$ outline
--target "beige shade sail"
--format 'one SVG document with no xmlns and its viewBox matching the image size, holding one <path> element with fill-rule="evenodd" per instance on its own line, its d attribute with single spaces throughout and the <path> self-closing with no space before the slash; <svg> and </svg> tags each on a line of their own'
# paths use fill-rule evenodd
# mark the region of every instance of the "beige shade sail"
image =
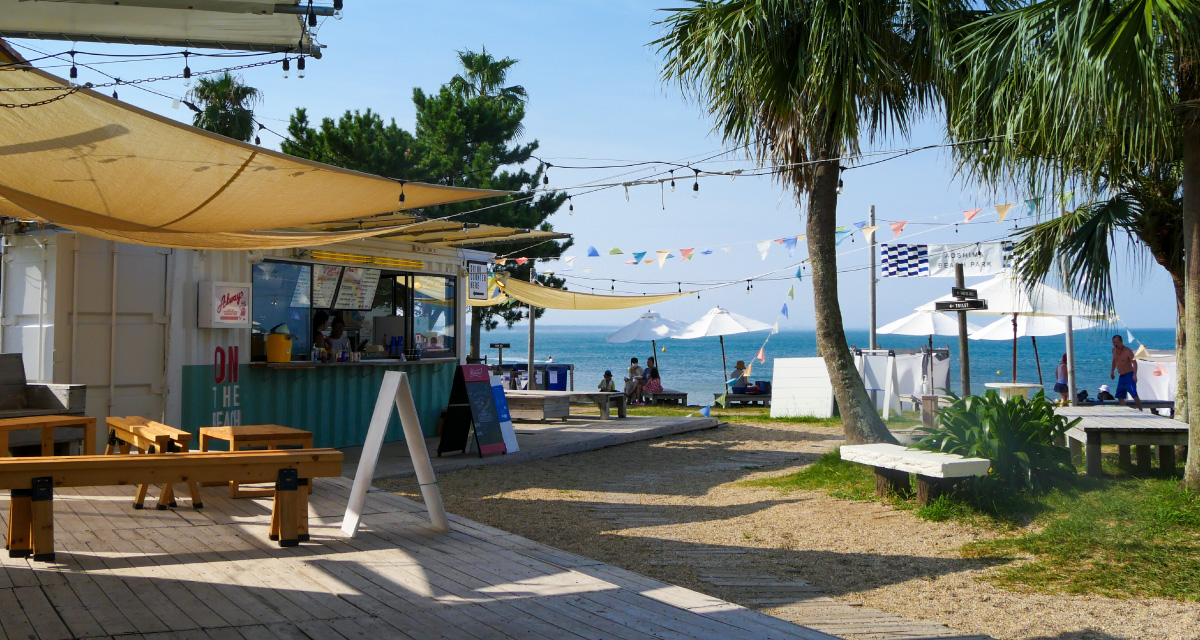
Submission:
<svg viewBox="0 0 1200 640">
<path fill-rule="evenodd" d="M 496 275 L 497 285 L 506 296 L 534 307 L 549 309 L 572 310 L 609 310 L 634 308 L 655 305 L 688 295 L 695 295 L 694 291 L 670 294 L 639 296 L 624 296 L 589 294 L 561 290 L 512 279 L 505 272 Z M 497 304 L 505 300 L 489 301 L 473 301 L 472 306 L 489 306 L 483 303 Z"/>
<path fill-rule="evenodd" d="M 392 180 L 317 163 L 243 143 L 182 124 L 88 90 L 80 90 L 59 100 L 36 107 L 0 109 L 0 197 L 54 224 L 118 232 L 166 231 L 196 233 L 223 233 L 277 229 L 370 216 L 442 204 L 502 196 L 509 192 L 460 188 Z M 0 67 L 0 87 L 48 88 L 43 90 L 0 93 L 6 99 L 28 104 L 63 95 L 66 82 L 39 70 Z"/>
<path fill-rule="evenodd" d="M 199 233 L 160 231 L 138 232 L 112 231 L 82 227 L 66 226 L 72 231 L 106 240 L 134 244 L 185 249 L 240 250 L 259 250 L 309 247 L 374 237 L 381 235 L 387 230 L 340 232 L 266 231 Z"/>
</svg>

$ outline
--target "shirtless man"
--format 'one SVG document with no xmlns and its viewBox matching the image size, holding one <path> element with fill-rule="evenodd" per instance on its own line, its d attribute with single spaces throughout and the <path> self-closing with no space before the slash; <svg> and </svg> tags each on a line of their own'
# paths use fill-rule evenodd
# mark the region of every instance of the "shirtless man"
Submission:
<svg viewBox="0 0 1200 640">
<path fill-rule="evenodd" d="M 1140 412 L 1143 408 L 1136 388 L 1137 378 L 1136 365 L 1133 351 L 1123 344 L 1123 340 L 1120 335 L 1115 335 L 1112 340 L 1113 346 L 1112 352 L 1113 358 L 1110 370 L 1110 378 L 1117 379 L 1115 372 L 1120 374 L 1115 395 L 1119 403 L 1124 406 L 1126 395 L 1132 395 L 1136 407 Z"/>
</svg>

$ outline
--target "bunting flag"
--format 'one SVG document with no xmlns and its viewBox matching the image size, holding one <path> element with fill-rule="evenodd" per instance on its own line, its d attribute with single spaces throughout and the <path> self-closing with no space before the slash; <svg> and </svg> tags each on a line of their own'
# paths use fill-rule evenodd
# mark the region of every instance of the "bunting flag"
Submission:
<svg viewBox="0 0 1200 640">
<path fill-rule="evenodd" d="M 656 251 L 657 260 L 661 271 L 664 265 L 670 254 L 670 252 L 665 250 Z"/>
<path fill-rule="evenodd" d="M 1025 206 L 1027 207 L 1028 215 L 1032 216 L 1037 214 L 1040 208 L 1040 204 L 1044 197 L 1037 197 L 1035 198 L 1031 198 L 1024 201 Z"/>
<path fill-rule="evenodd" d="M 975 209 L 963 211 L 964 222 L 968 222 L 972 221 L 975 216 L 982 210 L 977 208 Z"/>
<path fill-rule="evenodd" d="M 781 241 L 783 245 L 786 250 L 789 257 L 793 257 L 796 246 L 797 246 L 798 238 L 794 237 L 785 238 Z"/>
<path fill-rule="evenodd" d="M 647 252 L 645 250 L 640 252 L 633 252 L 632 255 L 635 263 L 641 262 L 644 258 Z"/>
<path fill-rule="evenodd" d="M 736 377 L 730 379 L 726 381 L 726 385 L 728 386 L 733 384 L 737 382 L 740 378 L 741 377 Z"/>
<path fill-rule="evenodd" d="M 784 243 L 784 239 L 782 238 L 777 238 L 773 240 L 775 243 L 782 244 Z"/>
<path fill-rule="evenodd" d="M 705 249 L 700 252 L 702 256 L 703 255 L 710 255 L 714 252 L 710 249 Z"/>
<path fill-rule="evenodd" d="M 693 254 L 694 248 L 684 248 L 680 249 L 681 255 L 681 260 L 686 260 L 691 259 Z"/>
<path fill-rule="evenodd" d="M 1160 364 L 1156 364 L 1155 371 L 1154 369 L 1153 375 L 1157 376 L 1161 376 L 1166 374 L 1169 372 Z"/>
<path fill-rule="evenodd" d="M 1135 339 L 1133 335 L 1130 330 L 1127 329 L 1127 342 L 1131 344 L 1135 342 Z"/>
<path fill-rule="evenodd" d="M 506 264 L 507 260 L 507 258 L 496 258 L 495 261 L 497 264 L 502 266 Z"/>
<path fill-rule="evenodd" d="M 797 268 L 797 270 L 795 276 L 798 279 L 802 280 L 803 278 L 803 265 L 802 265 Z"/>
<path fill-rule="evenodd" d="M 894 238 L 899 236 L 903 231 L 908 222 L 906 221 L 901 221 L 897 222 L 888 223 L 894 235 Z"/>
<path fill-rule="evenodd" d="M 995 209 L 998 215 L 998 221 L 1003 222 L 1006 218 L 1009 212 L 1013 205 L 1012 203 L 1005 203 L 1007 204 L 996 205 Z"/>
<path fill-rule="evenodd" d="M 615 247 L 614 247 L 609 250 L 609 255 L 622 255 L 623 253 L 619 248 Z"/>
<path fill-rule="evenodd" d="M 722 249 L 724 253 L 728 254 L 731 252 L 731 248 L 728 246 L 723 246 Z"/>
<path fill-rule="evenodd" d="M 865 238 L 869 242 L 874 242 L 874 235 L 879 226 L 872 225 L 866 226 L 861 229 Z"/>
<path fill-rule="evenodd" d="M 524 265 L 528 260 L 528 258 L 523 257 L 519 257 L 515 259 L 515 260 L 518 265 Z"/>
<path fill-rule="evenodd" d="M 637 260 L 629 260 L 625 261 L 625 264 L 636 264 L 638 263 Z"/>
<path fill-rule="evenodd" d="M 769 335 L 773 335 L 779 333 L 779 323 L 777 320 L 773 325 L 772 330 Z"/>
<path fill-rule="evenodd" d="M 701 408 L 699 411 L 700 414 L 705 417 L 710 417 L 711 409 L 711 405 L 708 405 Z"/>
<path fill-rule="evenodd" d="M 771 245 L 771 241 L 767 240 L 767 241 L 756 242 L 756 247 L 761 256 L 762 260 L 766 261 Z"/>
<path fill-rule="evenodd" d="M 642 261 L 644 262 L 642 263 L 648 264 L 652 263 L 656 260 L 652 259 L 646 259 Z"/>
<path fill-rule="evenodd" d="M 569 267 L 573 267 L 573 264 L 577 257 L 575 256 L 568 256 L 563 259 L 563 260 Z"/>
<path fill-rule="evenodd" d="M 836 240 L 835 244 L 840 245 L 848 238 L 852 235 L 851 231 L 847 230 L 843 227 L 840 227 L 838 231 L 835 231 Z"/>
<path fill-rule="evenodd" d="M 742 377 L 746 377 L 748 379 L 751 374 L 753 366 L 753 362 L 751 362 L 747 367 Z"/>
<path fill-rule="evenodd" d="M 599 257 L 599 253 L 594 246 L 589 246 L 587 253 L 587 257 Z"/>
<path fill-rule="evenodd" d="M 785 303 L 782 308 L 781 311 L 781 315 L 782 315 L 786 318 L 790 319 L 787 304 Z"/>
<path fill-rule="evenodd" d="M 794 285 L 789 288 L 788 295 L 789 299 L 793 300 L 795 299 L 794 292 Z"/>
<path fill-rule="evenodd" d="M 715 399 L 714 404 L 718 404 L 725 409 L 727 406 L 727 396 L 724 392 L 722 395 Z"/>
<path fill-rule="evenodd" d="M 591 269 L 592 268 L 584 268 L 583 271 L 585 273 L 590 273 Z"/>
<path fill-rule="evenodd" d="M 1061 202 L 1061 208 L 1065 211 L 1068 207 L 1073 197 L 1074 191 L 1067 191 L 1059 194 L 1060 204 Z"/>
<path fill-rule="evenodd" d="M 866 226 L 867 222 L 865 221 L 859 221 L 861 222 L 856 222 L 852 224 L 858 229 L 861 230 Z"/>
<path fill-rule="evenodd" d="M 765 362 L 765 343 L 760 349 L 755 358 L 761 363 Z"/>
</svg>

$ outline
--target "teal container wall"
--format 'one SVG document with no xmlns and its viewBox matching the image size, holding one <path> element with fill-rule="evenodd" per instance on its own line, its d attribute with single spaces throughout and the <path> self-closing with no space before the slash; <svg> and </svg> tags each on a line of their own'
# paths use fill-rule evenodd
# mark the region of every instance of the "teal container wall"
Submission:
<svg viewBox="0 0 1200 640">
<path fill-rule="evenodd" d="M 199 428 L 221 422 L 243 424 L 274 424 L 312 431 L 316 447 L 347 447 L 363 445 L 385 370 L 407 371 L 423 433 L 427 436 L 436 435 L 440 413 L 448 403 L 456 362 L 441 363 L 319 367 L 311 369 L 287 369 L 239 366 L 236 396 L 229 383 L 215 384 L 212 365 L 184 367 L 182 428 L 196 434 Z M 403 433 L 394 409 L 384 441 L 403 440 Z"/>
</svg>

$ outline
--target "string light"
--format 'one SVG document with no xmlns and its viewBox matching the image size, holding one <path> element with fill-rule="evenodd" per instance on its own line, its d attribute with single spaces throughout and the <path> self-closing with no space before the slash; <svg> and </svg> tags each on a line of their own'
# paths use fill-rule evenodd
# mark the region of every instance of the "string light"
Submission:
<svg viewBox="0 0 1200 640">
<path fill-rule="evenodd" d="M 549 183 L 548 170 L 553 166 L 549 163 L 545 163 L 545 170 L 543 174 L 543 185 L 548 185 Z"/>
<path fill-rule="evenodd" d="M 568 196 L 569 206 L 568 211 L 569 209 L 569 215 L 573 215 L 574 210 L 573 201 L 571 196 Z"/>
<path fill-rule="evenodd" d="M 837 188 L 837 193 L 839 194 L 843 194 L 844 192 L 844 183 L 843 181 L 839 176 Z"/>
<path fill-rule="evenodd" d="M 287 56 L 285 56 L 282 61 L 283 78 L 288 79 L 290 75 L 290 62 Z"/>
<path fill-rule="evenodd" d="M 333 0 L 333 17 L 337 20 L 341 20 L 343 17 L 343 0 Z"/>
<path fill-rule="evenodd" d="M 309 0 L 308 5 L 308 27 L 317 27 L 318 25 L 316 14 L 314 13 L 312 0 Z"/>
<path fill-rule="evenodd" d="M 404 190 L 404 186 L 406 181 L 400 179 L 399 184 L 400 182 L 401 191 L 399 195 L 399 201 L 402 205 L 405 201 L 406 197 Z"/>
<path fill-rule="evenodd" d="M 673 174 L 675 170 L 671 169 L 670 171 L 671 178 L 670 185 L 673 193 L 674 192 L 676 191 L 676 186 Z"/>
<path fill-rule="evenodd" d="M 693 192 L 698 192 L 699 190 L 698 178 L 700 170 L 696 169 L 692 169 L 695 173 L 693 188 L 692 187 Z"/>
<path fill-rule="evenodd" d="M 75 65 L 75 51 L 70 51 L 71 59 L 71 67 L 69 72 L 69 76 L 72 80 L 77 79 L 78 75 L 78 71 Z"/>
<path fill-rule="evenodd" d="M 299 56 L 297 64 L 298 78 L 304 78 L 306 74 L 305 71 L 305 56 Z"/>
<path fill-rule="evenodd" d="M 990 153 L 990 139 L 985 139 L 982 144 L 982 155 L 987 157 Z"/>
<path fill-rule="evenodd" d="M 192 73 L 188 62 L 189 52 L 183 52 L 184 62 L 183 77 L 185 81 L 184 84 L 190 87 L 191 83 L 191 79 Z"/>
<path fill-rule="evenodd" d="M 118 93 L 115 89 L 112 94 L 112 98 L 115 99 L 119 99 L 118 97 Z"/>
</svg>

